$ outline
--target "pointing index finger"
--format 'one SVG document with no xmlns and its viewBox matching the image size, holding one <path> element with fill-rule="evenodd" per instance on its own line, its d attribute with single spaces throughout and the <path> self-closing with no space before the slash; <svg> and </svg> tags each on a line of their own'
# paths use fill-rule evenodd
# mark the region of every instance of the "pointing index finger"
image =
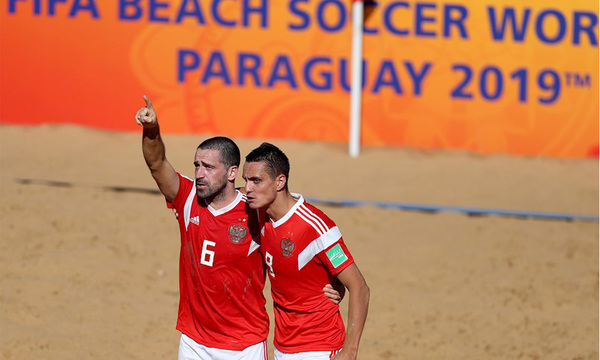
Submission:
<svg viewBox="0 0 600 360">
<path fill-rule="evenodd" d="M 153 109 L 153 106 L 149 98 L 145 95 L 143 97 L 146 103 L 146 107 L 149 109 Z"/>
</svg>

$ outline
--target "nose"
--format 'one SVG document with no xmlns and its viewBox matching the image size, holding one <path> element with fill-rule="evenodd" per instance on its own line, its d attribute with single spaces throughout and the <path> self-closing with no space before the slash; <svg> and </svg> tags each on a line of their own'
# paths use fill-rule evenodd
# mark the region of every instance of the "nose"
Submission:
<svg viewBox="0 0 600 360">
<path fill-rule="evenodd" d="M 204 178 L 204 174 L 205 175 L 202 167 L 200 166 L 198 166 L 195 170 L 195 174 L 197 179 L 202 178 Z"/>
</svg>

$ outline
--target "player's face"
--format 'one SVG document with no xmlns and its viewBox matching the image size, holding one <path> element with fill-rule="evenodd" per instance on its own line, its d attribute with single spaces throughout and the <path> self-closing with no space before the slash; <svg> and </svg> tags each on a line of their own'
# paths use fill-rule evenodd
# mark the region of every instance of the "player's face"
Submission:
<svg viewBox="0 0 600 360">
<path fill-rule="evenodd" d="M 220 153 L 218 150 L 204 149 L 197 149 L 194 160 L 196 185 L 196 192 L 198 197 L 203 200 L 212 199 L 219 196 L 227 184 L 228 178 L 228 170 L 220 160 Z"/>
<path fill-rule="evenodd" d="M 274 201 L 277 194 L 277 187 L 276 180 L 271 178 L 267 171 L 267 165 L 263 162 L 247 162 L 244 164 L 242 177 L 246 182 L 245 189 L 247 197 L 247 202 L 251 209 L 266 208 Z"/>
</svg>

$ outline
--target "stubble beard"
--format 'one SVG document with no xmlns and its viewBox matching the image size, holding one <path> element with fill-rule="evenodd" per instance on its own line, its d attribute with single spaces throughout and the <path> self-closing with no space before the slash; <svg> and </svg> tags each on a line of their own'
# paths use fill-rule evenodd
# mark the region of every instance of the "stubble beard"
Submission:
<svg viewBox="0 0 600 360">
<path fill-rule="evenodd" d="M 200 190 L 196 189 L 197 198 L 207 203 L 213 202 L 216 198 L 218 200 L 220 196 L 224 195 L 223 191 L 227 185 L 227 180 L 225 177 L 224 181 L 214 185 L 207 184 L 207 186 L 204 190 Z"/>
</svg>

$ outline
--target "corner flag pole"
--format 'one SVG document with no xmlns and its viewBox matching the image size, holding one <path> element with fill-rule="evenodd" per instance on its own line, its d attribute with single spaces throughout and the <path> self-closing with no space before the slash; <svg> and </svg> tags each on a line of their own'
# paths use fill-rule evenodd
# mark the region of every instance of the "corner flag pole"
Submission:
<svg viewBox="0 0 600 360">
<path fill-rule="evenodd" d="M 361 120 L 361 113 L 362 73 L 363 31 L 364 19 L 363 15 L 364 9 L 364 5 L 363 0 L 353 0 L 352 9 L 352 49 L 351 72 L 351 88 L 350 111 L 349 148 L 349 155 L 352 157 L 358 157 L 360 150 Z"/>
</svg>

